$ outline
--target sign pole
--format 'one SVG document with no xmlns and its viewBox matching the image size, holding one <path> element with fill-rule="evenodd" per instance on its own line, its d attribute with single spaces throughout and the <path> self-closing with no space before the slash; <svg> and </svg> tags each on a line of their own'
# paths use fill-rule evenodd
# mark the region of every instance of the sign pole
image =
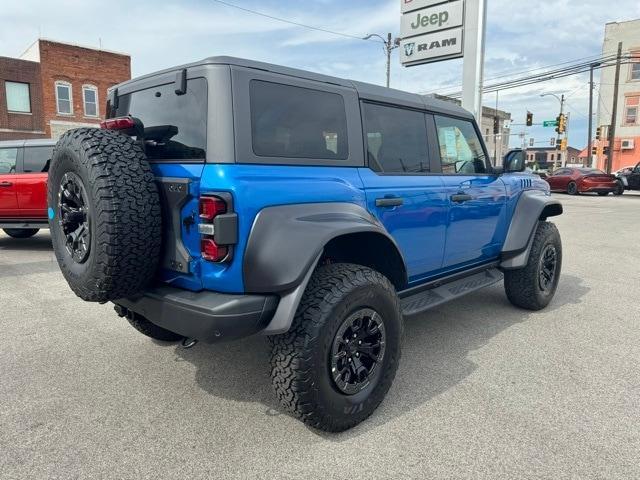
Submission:
<svg viewBox="0 0 640 480">
<path fill-rule="evenodd" d="M 483 72 L 484 58 L 484 49 L 486 29 L 486 0 L 467 1 L 465 5 L 464 23 L 465 27 L 464 36 L 463 84 L 462 93 L 462 107 L 470 111 L 474 116 L 479 124 L 481 123 L 482 111 Z"/>
</svg>

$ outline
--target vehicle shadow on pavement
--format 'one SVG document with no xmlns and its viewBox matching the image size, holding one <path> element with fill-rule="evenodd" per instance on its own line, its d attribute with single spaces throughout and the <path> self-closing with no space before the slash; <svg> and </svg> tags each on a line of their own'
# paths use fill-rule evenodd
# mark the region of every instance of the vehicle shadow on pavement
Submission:
<svg viewBox="0 0 640 480">
<path fill-rule="evenodd" d="M 39 234 L 31 238 L 23 239 L 15 239 L 11 237 L 3 235 L 0 235 L 0 251 L 52 251 L 52 244 L 50 235 L 48 234 Z"/>
<path fill-rule="evenodd" d="M 426 313 L 406 318 L 402 359 L 395 382 L 381 406 L 369 419 L 353 429 L 340 434 L 313 432 L 332 441 L 342 441 L 361 435 L 398 417 L 412 415 L 414 410 L 461 382 L 477 369 L 477 365 L 469 358 L 469 354 L 487 344 L 492 338 L 514 325 L 535 320 L 540 313 L 518 309 L 508 302 L 501 283 L 492 287 L 471 294 L 449 305 L 445 305 Z M 201 388 L 213 395 L 235 401 L 262 403 L 266 415 L 286 414 L 279 405 L 272 391 L 269 375 L 269 349 L 265 337 L 253 337 L 242 341 L 212 345 L 199 344 L 189 351 L 177 346 L 175 351 L 177 360 L 190 362 L 197 368 L 196 379 Z M 545 312 L 561 309 L 564 305 L 580 303 L 589 290 L 578 276 L 563 275 L 556 296 Z"/>
</svg>

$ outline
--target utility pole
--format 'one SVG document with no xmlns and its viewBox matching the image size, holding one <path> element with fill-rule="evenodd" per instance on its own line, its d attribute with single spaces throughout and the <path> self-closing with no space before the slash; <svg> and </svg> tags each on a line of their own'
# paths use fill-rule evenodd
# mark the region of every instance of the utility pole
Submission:
<svg viewBox="0 0 640 480">
<path fill-rule="evenodd" d="M 593 163 L 592 152 L 592 140 L 593 106 L 593 90 L 594 86 L 593 81 L 593 75 L 595 64 L 591 64 L 590 67 L 589 94 L 589 103 L 588 126 L 588 137 L 587 154 L 588 164 L 583 166 L 587 167 L 591 167 Z"/>
<path fill-rule="evenodd" d="M 377 34 L 369 34 L 362 39 L 367 41 L 373 37 L 379 38 L 382 42 L 386 57 L 386 87 L 388 88 L 390 85 L 390 77 L 391 55 L 392 50 L 399 47 L 400 43 L 400 38 L 393 39 L 392 33 L 388 33 L 386 39 L 381 36 Z"/>
<path fill-rule="evenodd" d="M 606 173 L 611 174 L 612 166 L 614 147 L 616 123 L 617 119 L 617 112 L 618 96 L 620 72 L 622 49 L 622 42 L 619 42 L 618 45 L 616 65 L 613 98 L 613 103 L 611 121 L 608 134 L 608 149 L 606 167 Z"/>
<path fill-rule="evenodd" d="M 497 146 L 498 142 L 498 134 L 501 130 L 499 126 L 498 107 L 499 92 L 500 91 L 496 90 L 496 103 L 494 115 L 494 125 L 497 124 L 499 128 L 498 132 L 494 131 L 494 160 L 493 165 L 496 166 L 498 165 L 498 158 L 497 154 L 498 150 Z"/>
</svg>

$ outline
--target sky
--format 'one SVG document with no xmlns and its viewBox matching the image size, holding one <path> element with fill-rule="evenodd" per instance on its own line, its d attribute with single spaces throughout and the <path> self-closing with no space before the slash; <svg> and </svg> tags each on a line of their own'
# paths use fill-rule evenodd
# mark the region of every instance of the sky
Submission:
<svg viewBox="0 0 640 480">
<path fill-rule="evenodd" d="M 318 0 L 305 2 L 286 0 L 224 0 L 236 5 L 293 21 L 359 37 L 353 38 L 311 30 L 255 15 L 211 0 L 164 1 L 160 0 L 100 0 L 21 0 L 4 2 L 0 14 L 0 56 L 19 56 L 37 37 L 125 52 L 131 55 L 133 76 L 216 55 L 229 55 L 280 64 L 377 84 L 385 84 L 385 56 L 380 43 L 358 39 L 370 33 L 399 35 L 400 0 Z M 485 60 L 485 83 L 522 71 L 601 54 L 605 23 L 640 18 L 640 2 L 636 0 L 605 2 L 601 0 L 488 0 Z M 539 97 L 543 93 L 565 94 L 567 101 L 565 108 L 570 113 L 569 144 L 581 149 L 587 144 L 588 74 L 585 74 L 500 92 L 498 107 L 511 113 L 513 120 L 511 146 L 522 145 L 522 138 L 516 134 L 525 131 L 526 139 L 533 138 L 536 146 L 544 146 L 555 133 L 552 128 L 523 127 L 527 110 L 534 113 L 534 123 L 556 119 L 560 102 L 551 96 Z M 449 93 L 461 89 L 462 59 L 406 68 L 400 65 L 397 50 L 393 52 L 391 87 L 414 92 Z M 484 95 L 483 104 L 495 108 L 496 94 Z M 595 91 L 594 114 L 597 110 Z"/>
</svg>

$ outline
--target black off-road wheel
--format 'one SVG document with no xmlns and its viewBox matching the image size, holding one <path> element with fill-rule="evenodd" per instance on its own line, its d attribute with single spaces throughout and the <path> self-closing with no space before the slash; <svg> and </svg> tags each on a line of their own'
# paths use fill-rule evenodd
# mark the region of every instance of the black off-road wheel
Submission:
<svg viewBox="0 0 640 480">
<path fill-rule="evenodd" d="M 570 182 L 567 187 L 567 193 L 570 195 L 577 195 L 579 194 L 577 184 L 574 182 Z"/>
<path fill-rule="evenodd" d="M 300 303 L 290 330 L 285 334 L 269 337 L 272 348 L 271 375 L 276 395 L 285 408 L 305 423 L 317 429 L 334 432 L 344 431 L 358 424 L 371 415 L 381 402 L 389 389 L 395 376 L 401 353 L 400 347 L 403 325 L 399 301 L 393 286 L 382 274 L 369 268 L 352 264 L 331 264 L 318 267 L 314 273 Z"/>
<path fill-rule="evenodd" d="M 8 228 L 3 230 L 7 235 L 13 238 L 20 239 L 24 239 L 32 237 L 38 233 L 39 229 L 31 228 Z"/>
<path fill-rule="evenodd" d="M 125 317 L 131 326 L 132 326 L 139 332 L 150 338 L 157 340 L 168 342 L 176 342 L 182 340 L 184 337 L 178 334 L 165 329 L 156 325 L 141 315 L 132 312 L 128 312 Z"/>
<path fill-rule="evenodd" d="M 505 271 L 504 284 L 507 296 L 511 303 L 519 307 L 530 310 L 539 310 L 547 306 L 555 294 L 560 277 L 562 262 L 562 246 L 560 236 L 556 226 L 552 223 L 544 221 L 538 224 L 527 264 L 524 268 Z"/>
<path fill-rule="evenodd" d="M 66 132 L 59 140 L 54 151 L 48 178 L 49 222 L 54 250 L 62 272 L 71 289 L 81 298 L 88 301 L 104 302 L 133 295 L 143 289 L 153 277 L 159 264 L 161 241 L 161 219 L 160 200 L 153 174 L 142 149 L 131 137 L 117 132 L 92 128 L 81 128 Z"/>
</svg>

